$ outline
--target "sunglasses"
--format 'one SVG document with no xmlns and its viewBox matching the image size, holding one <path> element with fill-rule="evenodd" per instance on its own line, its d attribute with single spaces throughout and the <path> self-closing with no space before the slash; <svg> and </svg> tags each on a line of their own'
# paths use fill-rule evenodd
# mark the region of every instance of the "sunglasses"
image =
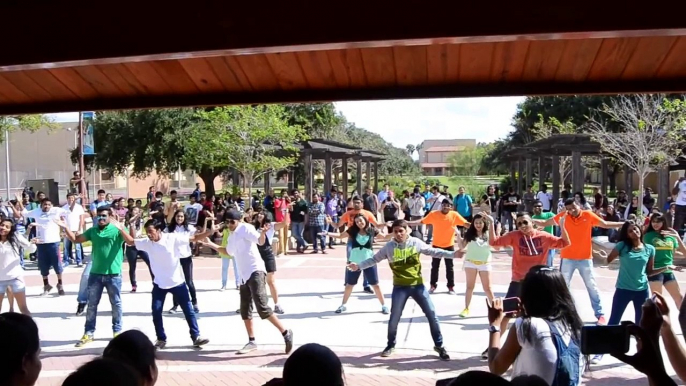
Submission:
<svg viewBox="0 0 686 386">
<path fill-rule="evenodd" d="M 102 219 L 104 220 L 108 218 L 110 216 L 106 215 L 98 215 L 97 218 L 98 220 Z"/>
<path fill-rule="evenodd" d="M 536 206 L 532 206 L 535 208 L 542 208 L 542 205 L 534 205 Z"/>
<path fill-rule="evenodd" d="M 235 220 L 228 220 L 228 223 L 232 225 L 236 224 L 238 222 Z"/>
<path fill-rule="evenodd" d="M 525 220 L 521 221 L 517 221 L 516 224 L 517 227 L 524 226 L 526 226 L 530 224 L 529 221 Z"/>
</svg>

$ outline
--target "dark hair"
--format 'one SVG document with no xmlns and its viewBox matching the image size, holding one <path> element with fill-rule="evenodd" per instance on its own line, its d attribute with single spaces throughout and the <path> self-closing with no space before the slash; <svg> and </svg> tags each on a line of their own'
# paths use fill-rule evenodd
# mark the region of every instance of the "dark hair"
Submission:
<svg viewBox="0 0 686 386">
<path fill-rule="evenodd" d="M 156 351 L 154 346 L 145 334 L 138 330 L 128 330 L 112 339 L 103 352 L 102 357 L 116 360 L 127 364 L 134 368 L 145 380 L 153 381 L 152 369 L 156 367 Z"/>
<path fill-rule="evenodd" d="M 464 240 L 467 242 L 476 241 L 478 232 L 474 224 L 476 220 L 482 220 L 484 226 L 482 232 L 482 233 L 487 239 L 489 234 L 488 226 L 488 222 L 483 221 L 483 216 L 480 214 L 476 214 L 471 222 L 470 226 L 465 233 Z"/>
<path fill-rule="evenodd" d="M 11 223 L 10 229 L 7 235 L 7 240 L 15 253 L 19 255 L 20 247 L 17 239 L 16 232 L 16 224 L 14 220 L 10 218 L 0 218 L 0 223 L 7 222 Z M 23 256 L 20 256 L 20 259 L 23 259 Z"/>
<path fill-rule="evenodd" d="M 46 203 L 51 203 L 52 205 L 52 202 L 50 198 L 47 197 L 42 200 L 41 200 L 40 204 L 41 206 L 45 204 Z"/>
<path fill-rule="evenodd" d="M 442 200 L 441 205 L 448 205 L 452 206 L 453 204 L 451 200 L 450 202 L 450 200 L 446 198 Z"/>
<path fill-rule="evenodd" d="M 174 233 L 177 227 L 177 226 L 182 227 L 187 231 L 189 230 L 188 223 L 188 219 L 183 209 L 179 209 L 174 212 L 174 214 L 172 220 L 168 225 L 168 229 L 169 233 Z M 183 214 L 184 216 L 184 220 L 182 224 L 177 224 L 176 217 L 179 213 Z"/>
<path fill-rule="evenodd" d="M 547 189 L 547 185 L 545 184 L 541 184 L 540 188 L 541 190 L 541 191 L 545 192 Z"/>
<path fill-rule="evenodd" d="M 574 300 L 562 275 L 559 271 L 544 265 L 538 265 L 531 268 L 522 282 L 520 297 L 523 307 L 523 326 L 524 338 L 532 343 L 536 337 L 532 336 L 530 318 L 535 317 L 551 321 L 562 321 L 566 327 L 570 330 L 572 337 L 578 341 L 580 339 L 583 323 L 577 311 Z"/>
<path fill-rule="evenodd" d="M 253 224 L 257 230 L 261 229 L 265 224 L 271 224 L 273 221 L 272 217 L 271 212 L 265 211 L 260 211 L 254 215 L 253 218 Z M 262 222 L 258 221 L 258 214 L 262 214 L 264 218 L 263 218 Z"/>
<path fill-rule="evenodd" d="M 300 347 L 291 354 L 286 361 L 283 368 L 283 384 L 286 386 L 307 386 L 311 385 L 344 386 L 345 382 L 342 364 L 340 359 L 332 350 L 325 346 L 314 343 L 309 343 Z"/>
<path fill-rule="evenodd" d="M 68 198 L 70 197 L 74 197 L 77 195 L 74 193 L 71 192 L 67 193 L 66 197 Z"/>
<path fill-rule="evenodd" d="M 143 384 L 141 377 L 133 367 L 118 360 L 106 358 L 97 358 L 83 365 L 67 377 L 62 384 L 62 386 L 82 386 L 87 385 L 110 386 L 130 386 Z"/>
<path fill-rule="evenodd" d="M 530 216 L 530 213 L 525 211 L 521 211 L 523 212 L 517 212 L 515 216 L 516 219 L 519 219 L 521 217 Z"/>
<path fill-rule="evenodd" d="M 542 205 L 542 202 L 541 201 L 537 199 L 538 200 L 534 200 L 533 205 L 533 206 Z"/>
<path fill-rule="evenodd" d="M 583 192 L 578 191 L 580 192 L 574 192 L 574 196 L 578 196 L 577 195 L 580 197 L 579 202 L 580 204 L 585 205 L 587 202 L 585 197 L 583 193 Z"/>
<path fill-rule="evenodd" d="M 359 213 L 354 216 L 352 224 L 354 224 L 347 229 L 347 233 L 352 237 L 356 237 L 358 233 L 362 230 L 357 225 L 356 220 L 361 217 L 365 222 L 366 226 L 364 230 L 370 237 L 374 237 L 375 232 L 374 231 L 374 227 L 362 213 Z"/>
<path fill-rule="evenodd" d="M 548 383 L 538 375 L 521 375 L 516 377 L 511 380 L 511 385 L 516 386 L 548 386 Z"/>
<path fill-rule="evenodd" d="M 393 221 L 391 228 L 401 227 L 405 228 L 408 226 L 406 221 L 403 219 L 399 219 Z"/>
<path fill-rule="evenodd" d="M 648 224 L 647 231 L 646 233 L 653 232 L 659 233 L 661 230 L 665 230 L 665 228 L 664 228 L 659 231 L 654 229 L 655 228 L 651 225 L 653 221 L 660 222 L 666 227 L 667 222 L 666 219 L 662 213 L 654 213 L 650 216 L 650 220 Z"/>
<path fill-rule="evenodd" d="M 510 385 L 510 382 L 498 375 L 486 371 L 476 370 L 472 370 L 463 373 L 457 377 L 452 379 L 448 386 L 471 386 L 476 385 L 501 386 Z"/>
<path fill-rule="evenodd" d="M 164 196 L 164 194 L 160 191 L 158 191 L 155 193 L 155 197 L 162 196 Z"/>
<path fill-rule="evenodd" d="M 356 195 L 357 196 L 353 196 L 351 200 L 352 201 L 362 201 L 362 198 L 361 197 Z"/>
<path fill-rule="evenodd" d="M 165 230 L 164 229 L 164 225 L 161 221 L 154 219 L 150 219 L 146 221 L 144 225 L 144 229 L 146 229 L 151 226 L 153 226 L 156 230 L 161 231 Z"/>
<path fill-rule="evenodd" d="M 33 319 L 29 316 L 17 313 L 2 313 L 0 316 L 0 341 L 4 347 L 0 351 L 0 384 L 4 385 L 9 384 L 12 379 L 21 369 L 25 358 L 36 355 L 40 347 L 38 328 Z"/>
<path fill-rule="evenodd" d="M 576 204 L 576 200 L 573 198 L 567 198 L 564 202 L 564 204 L 565 206 L 570 205 Z"/>
<path fill-rule="evenodd" d="M 106 191 L 102 189 L 98 190 L 97 194 L 99 195 L 100 194 L 106 194 Z"/>
<path fill-rule="evenodd" d="M 640 234 L 638 240 L 639 243 L 643 243 L 642 239 L 643 233 L 641 228 L 638 224 L 630 220 L 625 222 L 619 232 L 618 239 L 618 243 L 623 241 L 623 250 L 631 250 L 633 247 L 633 242 L 629 236 L 629 230 L 631 226 L 636 226 L 638 229 Z M 620 253 L 623 251 L 619 251 Z"/>
<path fill-rule="evenodd" d="M 101 206 L 96 209 L 96 213 L 99 214 L 105 211 L 107 211 L 109 215 L 110 214 L 112 213 L 111 208 L 109 205 L 103 205 L 105 206 Z"/>
<path fill-rule="evenodd" d="M 568 198 L 569 198 L 569 192 L 567 190 L 563 190 L 560 194 L 560 196 L 565 203 Z"/>
<path fill-rule="evenodd" d="M 169 194 L 172 195 L 177 194 L 179 193 L 175 190 L 171 190 Z"/>
</svg>

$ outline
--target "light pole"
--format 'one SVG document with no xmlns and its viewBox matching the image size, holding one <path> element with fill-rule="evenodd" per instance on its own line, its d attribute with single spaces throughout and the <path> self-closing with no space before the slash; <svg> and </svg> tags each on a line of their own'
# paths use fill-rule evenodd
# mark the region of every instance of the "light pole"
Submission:
<svg viewBox="0 0 686 386">
<path fill-rule="evenodd" d="M 79 162 L 80 185 L 80 189 L 82 193 L 82 198 L 85 204 L 89 203 L 88 197 L 88 193 L 86 184 L 85 179 L 85 168 L 84 151 L 84 147 L 83 140 L 84 142 L 83 123 L 83 113 L 79 112 L 78 134 Z"/>
<path fill-rule="evenodd" d="M 5 156 L 6 166 L 6 193 L 8 202 L 11 198 L 11 189 L 10 166 L 9 143 L 9 135 L 8 130 L 5 130 L 4 136 L 5 146 L 6 158 Z"/>
</svg>

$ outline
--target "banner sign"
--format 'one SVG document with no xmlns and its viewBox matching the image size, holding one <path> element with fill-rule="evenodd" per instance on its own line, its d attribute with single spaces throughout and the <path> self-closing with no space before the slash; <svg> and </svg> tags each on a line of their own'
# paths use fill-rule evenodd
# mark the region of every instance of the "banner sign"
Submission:
<svg viewBox="0 0 686 386">
<path fill-rule="evenodd" d="M 94 140 L 94 130 L 93 121 L 95 116 L 95 112 L 81 112 L 82 116 L 83 140 L 83 155 L 95 155 Z"/>
</svg>

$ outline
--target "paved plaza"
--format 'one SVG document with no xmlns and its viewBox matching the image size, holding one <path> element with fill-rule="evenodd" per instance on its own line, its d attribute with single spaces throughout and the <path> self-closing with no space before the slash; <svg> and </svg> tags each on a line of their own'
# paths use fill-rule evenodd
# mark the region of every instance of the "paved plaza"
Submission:
<svg viewBox="0 0 686 386">
<path fill-rule="evenodd" d="M 456 316 L 463 308 L 464 280 L 460 263 L 456 264 L 457 296 L 447 294 L 442 266 L 440 287 L 432 297 L 440 319 L 446 347 L 453 359 L 449 362 L 440 361 L 435 354 L 427 322 L 418 306 L 411 299 L 407 304 L 399 328 L 396 354 L 388 359 L 378 356 L 385 345 L 388 316 L 382 314 L 376 297 L 362 292 L 361 281 L 348 304 L 348 313 L 334 314 L 342 299 L 345 247 L 339 246 L 327 255 L 293 255 L 278 259 L 278 287 L 286 314 L 279 316 L 294 333 L 296 346 L 311 342 L 327 345 L 339 355 L 344 364 L 348 385 L 434 385 L 437 379 L 448 378 L 469 370 L 487 370 L 486 362 L 478 359 L 488 342 L 486 310 L 483 292 L 477 284 L 470 317 L 462 319 Z M 202 349 L 193 349 L 185 320 L 181 314 L 164 315 L 169 347 L 159 353 L 159 385 L 261 385 L 272 378 L 279 377 L 286 358 L 281 335 L 266 321 L 256 321 L 256 340 L 261 350 L 242 356 L 234 355 L 247 341 L 244 325 L 236 311 L 239 304 L 238 291 L 232 289 L 220 292 L 221 263 L 219 258 L 206 256 L 195 260 L 195 282 L 198 289 L 200 331 L 212 341 Z M 85 317 L 75 317 L 76 297 L 81 270 L 71 266 L 64 271 L 66 296 L 58 297 L 55 293 L 45 297 L 39 296 L 42 282 L 33 264 L 26 273 L 28 304 L 39 326 L 42 343 L 43 370 L 37 385 L 59 385 L 70 372 L 100 353 L 112 337 L 110 306 L 105 294 L 100 304 L 94 343 L 80 349 L 73 344 L 82 336 Z M 124 329 L 139 329 L 155 340 L 150 300 L 151 281 L 145 264 L 138 264 L 138 293 L 131 293 L 126 263 L 123 289 Z M 585 385 L 617 385 L 630 386 L 647 384 L 645 377 L 628 366 L 607 356 L 600 365 L 595 365 L 583 380 Z M 503 296 L 509 282 L 510 257 L 504 252 L 495 254 L 493 278 L 496 294 Z M 597 267 L 597 276 L 608 318 L 617 272 L 606 267 Z M 576 275 L 572 290 L 583 319 L 590 323 L 595 321 L 588 297 L 580 278 Z M 380 265 L 381 287 L 390 306 L 391 273 L 386 262 Z M 430 258 L 423 258 L 423 274 L 427 285 L 430 271 Z M 686 273 L 676 273 L 682 288 L 686 288 Z M 630 306 L 624 317 L 629 320 L 634 316 Z M 167 297 L 166 309 L 171 308 L 171 297 Z M 6 301 L 2 310 L 7 311 Z"/>
</svg>

